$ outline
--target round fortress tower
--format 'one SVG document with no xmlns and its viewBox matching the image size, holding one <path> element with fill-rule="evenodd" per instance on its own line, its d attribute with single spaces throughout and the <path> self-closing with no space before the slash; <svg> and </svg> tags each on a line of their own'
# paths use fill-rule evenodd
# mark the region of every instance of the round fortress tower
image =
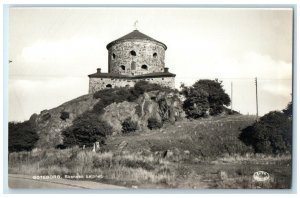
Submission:
<svg viewBox="0 0 300 198">
<path fill-rule="evenodd" d="M 106 47 L 108 51 L 108 72 L 113 74 L 117 74 L 129 76 L 133 76 L 147 74 L 151 73 L 164 72 L 165 62 L 164 64 L 166 45 L 142 33 L 135 29 L 134 31 L 116 40 L 109 43 Z"/>
</svg>

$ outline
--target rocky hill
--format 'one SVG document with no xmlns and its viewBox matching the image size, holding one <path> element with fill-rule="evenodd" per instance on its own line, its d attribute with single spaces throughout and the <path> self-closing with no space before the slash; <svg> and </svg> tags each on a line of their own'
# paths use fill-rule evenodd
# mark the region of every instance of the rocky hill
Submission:
<svg viewBox="0 0 300 198">
<path fill-rule="evenodd" d="M 63 130 L 72 125 L 72 121 L 78 116 L 87 110 L 91 110 L 94 105 L 98 102 L 98 99 L 94 99 L 92 94 L 87 94 L 89 95 L 84 95 L 72 100 L 65 103 L 55 108 L 41 111 L 40 114 L 34 114 L 30 117 L 30 121 L 37 130 L 36 130 L 39 136 L 39 139 L 35 147 L 42 148 L 40 147 L 46 148 L 50 148 L 63 143 L 63 139 L 61 134 L 62 130 Z M 68 118 L 62 118 L 63 112 L 68 114 Z"/>
<path fill-rule="evenodd" d="M 178 94 L 159 91 L 151 91 L 142 95 L 134 102 L 128 102 L 126 101 L 118 103 L 113 103 L 106 107 L 103 114 L 99 115 L 100 118 L 108 123 L 113 129 L 113 135 L 121 133 L 122 127 L 122 122 L 128 118 L 138 123 L 139 129 L 141 131 L 147 129 L 147 123 L 149 118 L 154 118 L 159 121 L 173 123 L 177 120 L 182 119 L 185 115 L 182 109 L 182 103 Z M 74 119 L 85 112 L 93 109 L 93 106 L 101 99 L 95 99 L 92 94 L 88 94 L 67 102 L 55 108 L 47 110 L 43 110 L 40 114 L 33 114 L 30 119 L 30 121 L 36 129 L 39 136 L 39 139 L 36 145 L 37 148 L 52 148 L 63 143 L 62 131 L 71 126 Z"/>
</svg>

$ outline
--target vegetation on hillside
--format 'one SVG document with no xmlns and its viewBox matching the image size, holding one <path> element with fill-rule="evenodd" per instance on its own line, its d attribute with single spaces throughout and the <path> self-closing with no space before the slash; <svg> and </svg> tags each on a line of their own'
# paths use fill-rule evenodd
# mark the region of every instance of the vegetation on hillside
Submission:
<svg viewBox="0 0 300 198">
<path fill-rule="evenodd" d="M 92 147 L 95 142 L 99 142 L 100 144 L 104 144 L 106 136 L 111 134 L 111 128 L 106 122 L 99 120 L 98 116 L 95 114 L 88 112 L 86 112 L 78 117 L 73 121 L 73 125 L 69 127 L 62 132 L 64 139 L 63 147 L 83 146 L 84 145 L 87 147 Z"/>
<path fill-rule="evenodd" d="M 259 121 L 248 127 L 244 129 L 240 136 L 240 138 L 245 144 L 253 146 L 255 152 L 262 153 L 275 153 L 273 154 L 291 152 L 292 148 L 292 119 L 291 121 L 292 113 L 292 102 L 288 104 L 287 108 L 282 111 L 284 112 L 276 111 L 272 111 L 266 114 L 258 120 Z"/>
<path fill-rule="evenodd" d="M 9 138 L 9 152 L 29 151 L 33 149 L 38 139 L 38 137 L 37 133 L 35 129 L 29 121 L 25 121 L 21 123 L 11 122 L 9 122 L 9 128 L 8 126 L 9 134 L 8 132 Z"/>
<path fill-rule="evenodd" d="M 186 98 L 184 102 L 183 107 L 188 117 L 191 118 L 198 119 L 196 118 L 206 117 L 209 115 L 218 115 L 225 111 L 224 105 L 227 106 L 230 104 L 230 100 L 229 96 L 225 92 L 222 85 L 222 82 L 217 80 L 199 80 L 189 87 L 182 84 L 181 87 L 181 92 Z"/>
<path fill-rule="evenodd" d="M 131 133 L 137 130 L 138 128 L 138 123 L 134 121 L 131 120 L 131 118 L 127 118 L 122 124 L 122 133 L 126 134 L 127 133 Z"/>
<path fill-rule="evenodd" d="M 241 129 L 254 123 L 255 117 L 236 115 L 234 116 L 225 116 L 192 121 L 183 120 L 169 126 L 165 125 L 161 129 L 149 131 L 145 133 L 133 133 L 129 136 L 119 135 L 107 138 L 106 143 L 99 152 L 93 152 L 88 148 L 84 150 L 75 147 L 62 150 L 55 149 L 27 152 L 11 153 L 9 157 L 9 173 L 36 175 L 98 175 L 102 177 L 92 179 L 93 181 L 126 186 L 132 188 L 204 188 L 290 188 L 291 179 L 291 155 L 270 155 L 254 154 L 252 148 L 242 143 L 238 138 Z M 271 177 L 268 182 L 253 182 L 253 173 L 259 170 L 267 171 Z"/>
</svg>

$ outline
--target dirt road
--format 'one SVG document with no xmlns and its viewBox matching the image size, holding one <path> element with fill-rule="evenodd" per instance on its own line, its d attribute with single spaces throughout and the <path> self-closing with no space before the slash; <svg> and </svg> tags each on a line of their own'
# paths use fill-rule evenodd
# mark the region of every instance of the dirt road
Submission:
<svg viewBox="0 0 300 198">
<path fill-rule="evenodd" d="M 37 180 L 33 179 L 32 176 L 25 175 L 9 174 L 8 177 L 8 182 L 9 188 L 18 189 L 43 189 L 41 188 L 48 189 L 125 189 L 125 187 L 112 185 L 89 181 L 75 180 L 59 179 Z"/>
</svg>

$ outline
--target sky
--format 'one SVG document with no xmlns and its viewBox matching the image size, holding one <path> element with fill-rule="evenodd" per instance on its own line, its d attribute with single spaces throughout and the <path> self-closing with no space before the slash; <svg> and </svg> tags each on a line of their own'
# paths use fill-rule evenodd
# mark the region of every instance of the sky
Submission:
<svg viewBox="0 0 300 198">
<path fill-rule="evenodd" d="M 284 9 L 200 8 L 98 8 L 94 7 L 78 8 L 10 8 L 9 15 L 9 58 L 12 62 L 8 64 L 9 74 L 9 121 L 21 121 L 28 120 L 33 113 L 38 113 L 45 109 L 50 109 L 70 100 L 88 93 L 88 75 L 96 72 L 96 68 L 101 67 L 103 72 L 107 72 L 108 66 L 108 57 L 106 45 L 110 42 L 129 33 L 134 30 L 134 22 L 138 19 L 138 30 L 143 33 L 167 45 L 165 66 L 169 67 L 169 71 L 176 74 L 175 82 L 178 89 L 181 83 L 189 85 L 200 79 L 221 79 L 225 90 L 231 97 L 231 83 L 232 85 L 232 101 L 233 109 L 244 114 L 256 114 L 254 77 L 258 78 L 258 98 L 259 116 L 274 110 L 282 110 L 292 98 L 292 30 L 292 9 Z"/>
</svg>

